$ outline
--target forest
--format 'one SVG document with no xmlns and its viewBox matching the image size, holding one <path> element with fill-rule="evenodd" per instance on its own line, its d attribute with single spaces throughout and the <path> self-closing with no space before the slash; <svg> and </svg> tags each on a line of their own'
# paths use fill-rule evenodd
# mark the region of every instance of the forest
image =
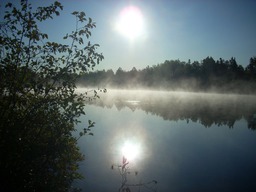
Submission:
<svg viewBox="0 0 256 192">
<path fill-rule="evenodd" d="M 139 70 L 134 67 L 129 71 L 124 71 L 120 66 L 116 72 L 112 70 L 100 70 L 92 72 L 87 72 L 81 75 L 77 83 L 79 86 L 107 88 L 129 88 L 134 89 L 138 88 L 155 89 L 195 91 L 201 91 L 225 93 L 254 94 L 256 93 L 256 57 L 251 57 L 249 60 L 249 64 L 245 67 L 237 63 L 236 58 L 232 56 L 230 60 L 225 60 L 221 58 L 215 61 L 212 57 L 208 56 L 200 62 L 196 61 L 192 62 L 189 60 L 186 62 L 178 60 L 167 60 L 163 63 L 159 64 Z"/>
</svg>

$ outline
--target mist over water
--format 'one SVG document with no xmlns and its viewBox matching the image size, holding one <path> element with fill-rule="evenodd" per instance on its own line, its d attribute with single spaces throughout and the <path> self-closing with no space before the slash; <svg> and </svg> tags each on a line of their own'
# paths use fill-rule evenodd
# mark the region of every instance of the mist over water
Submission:
<svg viewBox="0 0 256 192">
<path fill-rule="evenodd" d="M 116 169 L 111 169 L 112 164 L 117 165 L 122 162 L 122 150 L 127 142 L 135 147 L 139 146 L 137 157 L 128 162 L 131 173 L 127 177 L 127 182 L 132 185 L 140 182 L 157 181 L 157 191 L 172 191 L 176 192 L 183 191 L 256 191 L 255 177 L 256 161 L 255 147 L 256 143 L 256 97 L 252 95 L 223 94 L 161 91 L 145 90 L 118 90 L 110 89 L 105 93 L 98 91 L 100 98 L 95 100 L 88 100 L 85 109 L 87 116 L 81 119 L 82 123 L 79 131 L 89 118 L 97 123 L 93 130 L 94 136 L 82 138 L 79 143 L 82 152 L 85 156 L 85 160 L 81 165 L 81 173 L 85 176 L 85 180 L 76 184 L 86 191 L 118 191 L 121 185 L 122 177 Z M 142 187 L 140 191 L 154 191 Z M 88 91 L 88 89 L 80 89 L 79 92 Z M 134 171 L 138 171 L 138 175 L 134 175 Z M 139 191 L 136 187 L 131 191 Z"/>
<path fill-rule="evenodd" d="M 178 91 L 174 92 L 170 91 L 135 90 L 118 90 L 111 89 L 104 93 L 99 93 L 100 99 L 90 101 L 87 103 L 103 107 L 110 108 L 114 107 L 120 110 L 127 108 L 131 109 L 132 111 L 137 110 L 142 110 L 148 113 L 162 117 L 165 120 L 184 120 L 202 123 L 206 128 L 214 124 L 219 125 L 226 125 L 232 128 L 235 122 L 243 118 L 248 121 L 248 128 L 256 129 L 251 123 L 256 113 L 256 95 L 250 95 L 227 94 L 207 93 L 202 93 Z"/>
</svg>

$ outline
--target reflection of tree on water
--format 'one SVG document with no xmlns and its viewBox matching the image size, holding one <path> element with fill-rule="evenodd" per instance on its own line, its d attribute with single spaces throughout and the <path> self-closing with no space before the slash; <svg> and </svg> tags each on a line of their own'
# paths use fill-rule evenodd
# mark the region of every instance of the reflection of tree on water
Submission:
<svg viewBox="0 0 256 192">
<path fill-rule="evenodd" d="M 122 165 L 113 165 L 112 164 L 111 169 L 113 169 L 117 168 L 121 177 L 122 181 L 121 180 L 121 185 L 118 191 L 121 192 L 130 192 L 132 188 L 133 189 L 138 189 L 139 192 L 140 190 L 141 192 L 142 188 L 147 190 L 148 191 L 157 191 L 157 182 L 158 181 L 154 180 L 147 182 L 133 183 L 135 184 L 128 183 L 128 175 L 130 175 L 133 173 L 130 171 L 129 162 L 123 155 Z M 134 175 L 136 176 L 138 175 L 138 171 L 134 171 Z"/>
<path fill-rule="evenodd" d="M 1 121 L 1 127 L 3 131 L 5 127 L 10 128 L 1 134 L 1 140 L 0 144 L 1 150 L 1 159 L 0 163 L 1 173 L 1 182 L 0 191 L 68 191 L 71 187 L 73 180 L 81 177 L 77 172 L 79 161 L 83 160 L 83 156 L 79 153 L 79 149 L 76 145 L 76 139 L 68 132 L 73 126 L 63 123 L 64 117 L 57 113 L 48 111 L 37 112 L 37 115 L 32 115 L 25 121 L 14 113 L 12 116 L 12 127 L 5 121 Z M 47 119 L 47 123 L 43 124 L 41 119 Z"/>
<path fill-rule="evenodd" d="M 153 92 L 138 93 L 135 92 L 131 94 L 111 96 L 111 99 L 102 97 L 101 103 L 95 103 L 98 105 L 104 107 L 111 107 L 115 106 L 118 110 L 122 110 L 123 108 L 127 107 L 133 111 L 140 109 L 148 113 L 162 117 L 165 120 L 175 121 L 180 120 L 185 120 L 200 123 L 206 127 L 209 127 L 213 125 L 233 127 L 236 121 L 245 118 L 248 122 L 248 128 L 255 129 L 255 126 L 252 126 L 251 119 L 252 114 L 255 114 L 256 108 L 256 101 L 255 96 L 232 95 L 216 94 L 190 93 L 175 93 L 167 92 L 163 94 L 157 91 Z M 132 100 L 141 101 L 136 103 L 128 102 Z"/>
<path fill-rule="evenodd" d="M 256 128 L 256 113 L 252 115 L 251 115 L 248 120 L 248 128 L 251 129 L 255 130 Z"/>
</svg>

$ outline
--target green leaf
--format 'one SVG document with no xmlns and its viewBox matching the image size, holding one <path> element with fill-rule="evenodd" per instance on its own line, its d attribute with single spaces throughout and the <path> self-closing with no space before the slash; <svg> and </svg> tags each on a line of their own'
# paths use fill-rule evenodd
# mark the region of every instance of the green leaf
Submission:
<svg viewBox="0 0 256 192">
<path fill-rule="evenodd" d="M 72 12 L 72 15 L 77 15 L 78 13 L 79 12 L 76 11 Z"/>
<path fill-rule="evenodd" d="M 63 39 L 67 39 L 68 38 L 68 34 L 66 34 L 63 38 Z"/>
<path fill-rule="evenodd" d="M 11 7 L 10 8 L 12 7 L 12 3 L 8 3 L 5 5 L 5 8 Z"/>
</svg>

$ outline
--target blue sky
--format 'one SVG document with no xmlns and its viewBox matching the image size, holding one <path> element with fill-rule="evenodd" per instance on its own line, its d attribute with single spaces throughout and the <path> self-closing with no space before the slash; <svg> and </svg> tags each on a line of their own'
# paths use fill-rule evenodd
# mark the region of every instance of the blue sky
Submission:
<svg viewBox="0 0 256 192">
<path fill-rule="evenodd" d="M 83 11 L 96 22 L 97 26 L 93 31 L 91 41 L 100 44 L 99 52 L 102 52 L 105 58 L 96 69 L 111 69 L 116 70 L 120 67 L 125 70 L 129 70 L 133 67 L 140 69 L 170 60 L 180 59 L 182 61 L 188 61 L 188 59 L 200 61 L 208 56 L 212 56 L 215 59 L 230 59 L 233 55 L 239 64 L 247 67 L 250 57 L 256 56 L 256 13 L 255 9 L 256 5 L 256 0 L 71 0 L 60 0 L 65 9 L 59 17 L 42 25 L 44 31 L 50 34 L 51 40 L 61 41 L 62 37 L 68 32 L 73 30 L 75 26 L 74 19 L 70 13 L 75 10 L 79 11 Z M 132 41 L 116 31 L 114 26 L 121 10 L 130 5 L 137 7 L 141 12 L 144 21 L 143 34 Z M 37 5 L 46 5 L 54 1 L 52 0 L 37 1 L 32 0 L 31 3 Z"/>
</svg>

